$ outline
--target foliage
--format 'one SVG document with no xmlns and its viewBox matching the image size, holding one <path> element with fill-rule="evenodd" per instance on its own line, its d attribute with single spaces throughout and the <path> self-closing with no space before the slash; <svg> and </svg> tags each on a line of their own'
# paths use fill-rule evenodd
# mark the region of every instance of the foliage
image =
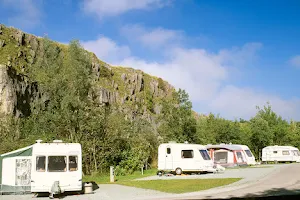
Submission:
<svg viewBox="0 0 300 200">
<path fill-rule="evenodd" d="M 192 114 L 192 105 L 188 98 L 189 98 L 188 94 L 183 90 L 179 89 L 179 91 L 174 93 L 172 101 L 164 101 L 163 104 L 162 115 L 160 118 L 164 120 L 159 130 L 160 133 L 165 139 L 180 142 L 184 142 L 186 141 L 191 142 L 195 141 L 196 135 L 196 120 Z"/>
<path fill-rule="evenodd" d="M 165 91 L 165 86 L 166 88 L 164 81 L 160 78 L 158 78 L 158 87 L 163 90 Z"/>
</svg>

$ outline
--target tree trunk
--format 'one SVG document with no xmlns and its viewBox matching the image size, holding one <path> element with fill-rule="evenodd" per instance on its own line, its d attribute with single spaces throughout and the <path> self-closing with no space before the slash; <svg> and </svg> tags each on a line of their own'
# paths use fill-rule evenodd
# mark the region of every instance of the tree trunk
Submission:
<svg viewBox="0 0 300 200">
<path fill-rule="evenodd" d="M 97 172 L 98 171 L 97 164 L 96 153 L 96 149 L 95 140 L 94 138 L 94 142 L 93 155 L 95 167 L 95 171 Z"/>
</svg>

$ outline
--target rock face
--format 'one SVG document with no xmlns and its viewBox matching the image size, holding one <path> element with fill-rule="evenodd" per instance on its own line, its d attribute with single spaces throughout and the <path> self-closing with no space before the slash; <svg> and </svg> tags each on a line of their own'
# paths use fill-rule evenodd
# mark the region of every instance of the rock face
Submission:
<svg viewBox="0 0 300 200">
<path fill-rule="evenodd" d="M 34 99 L 38 97 L 38 91 L 36 83 L 29 83 L 25 76 L 17 75 L 15 70 L 11 68 L 4 65 L 0 65 L 0 116 L 9 114 L 13 114 L 18 117 L 21 116 L 30 116 L 30 104 Z"/>
<path fill-rule="evenodd" d="M 0 116 L 3 115 L 13 113 L 15 105 L 17 98 L 16 99 L 16 94 L 13 87 L 13 82 L 9 76 L 8 74 L 7 67 L 4 65 L 0 65 Z"/>
<path fill-rule="evenodd" d="M 117 102 L 118 93 L 117 92 L 113 92 L 106 90 L 108 89 L 102 88 L 97 88 L 97 90 L 98 91 L 94 92 L 94 94 L 96 101 L 100 104 L 113 104 Z"/>
<path fill-rule="evenodd" d="M 170 96 L 174 90 L 173 86 L 162 80 L 151 76 L 139 70 L 135 70 L 130 68 L 113 67 L 101 61 L 91 52 L 92 66 L 94 86 L 91 89 L 92 99 L 99 104 L 110 105 L 117 104 L 119 110 L 125 113 L 129 119 L 134 119 L 137 115 L 141 115 L 145 119 L 152 122 L 154 115 L 160 115 L 161 109 L 160 100 Z M 14 114 L 16 116 L 26 116 L 30 115 L 30 103 L 37 98 L 45 98 L 38 92 L 38 84 L 28 78 L 29 69 L 41 55 L 40 49 L 43 47 L 43 39 L 12 28 L 8 28 L 0 24 L 0 115 Z M 147 102 L 151 102 L 152 108 L 146 105 Z M 56 47 L 63 51 L 62 45 Z"/>
<path fill-rule="evenodd" d="M 5 46 L 5 40 L 0 40 L 0 48 Z"/>
</svg>

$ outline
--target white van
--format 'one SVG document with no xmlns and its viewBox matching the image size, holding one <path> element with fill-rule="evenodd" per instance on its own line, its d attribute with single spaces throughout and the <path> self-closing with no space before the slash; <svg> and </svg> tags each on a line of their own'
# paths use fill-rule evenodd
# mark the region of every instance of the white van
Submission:
<svg viewBox="0 0 300 200">
<path fill-rule="evenodd" d="M 273 146 L 268 146 L 263 148 L 262 151 L 262 162 L 276 162 L 274 163 L 281 162 L 300 162 L 300 153 L 298 148 L 290 146 L 281 146 L 275 145 Z"/>
<path fill-rule="evenodd" d="M 51 143 L 42 143 L 39 139 L 37 143 L 32 145 L 15 151 L 0 155 L 0 191 L 5 192 L 30 192 L 37 193 L 48 192 L 52 194 L 62 193 L 68 191 L 82 191 L 82 158 L 81 145 L 78 143 L 64 143 L 60 140 L 55 140 Z M 56 188 L 56 191 L 52 190 Z"/>
<path fill-rule="evenodd" d="M 196 144 L 179 143 L 175 143 L 169 142 L 171 143 L 166 143 L 159 145 L 158 152 L 158 171 L 163 172 L 167 171 L 171 172 L 175 172 L 178 176 L 184 172 L 215 172 L 216 170 L 214 164 L 209 155 L 205 146 Z"/>
</svg>

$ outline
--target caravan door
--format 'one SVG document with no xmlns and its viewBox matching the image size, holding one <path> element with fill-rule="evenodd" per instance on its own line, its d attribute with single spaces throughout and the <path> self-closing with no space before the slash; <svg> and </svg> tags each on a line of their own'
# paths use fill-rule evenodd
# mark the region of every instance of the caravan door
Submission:
<svg viewBox="0 0 300 200">
<path fill-rule="evenodd" d="M 165 165 L 165 169 L 168 170 L 173 170 L 173 161 L 172 150 L 170 146 L 167 146 L 166 150 Z"/>
</svg>

